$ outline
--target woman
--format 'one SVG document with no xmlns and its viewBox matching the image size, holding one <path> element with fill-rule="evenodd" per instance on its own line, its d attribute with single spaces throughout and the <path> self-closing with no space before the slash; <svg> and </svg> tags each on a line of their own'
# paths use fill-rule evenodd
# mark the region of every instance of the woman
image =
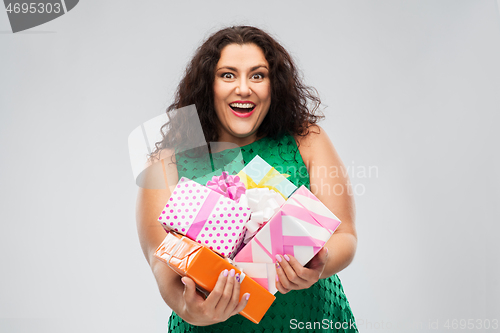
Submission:
<svg viewBox="0 0 500 333">
<path fill-rule="evenodd" d="M 349 181 L 343 172 L 330 172 L 343 169 L 343 164 L 323 129 L 315 124 L 321 117 L 314 114 L 320 102 L 312 90 L 302 84 L 293 61 L 285 49 L 266 33 L 254 27 L 238 26 L 221 30 L 214 34 L 198 49 L 178 87 L 175 102 L 169 107 L 169 111 L 192 104 L 196 105 L 206 142 L 230 142 L 240 146 L 245 164 L 258 154 L 279 171 L 291 175 L 288 179 L 297 186 L 305 185 L 343 222 L 322 250 L 303 268 L 291 255 L 277 256 L 276 267 L 278 279 L 276 299 L 258 326 L 236 314 L 243 309 L 251 295 L 245 295 L 239 301 L 239 286 L 233 271 L 220 273 L 215 289 L 206 299 L 196 292 L 194 281 L 186 277 L 181 278 L 166 265 L 153 258 L 153 253 L 166 234 L 156 219 L 170 195 L 169 190 L 140 189 L 138 197 L 137 221 L 141 246 L 157 280 L 161 295 L 173 312 L 169 322 L 170 331 L 262 331 L 269 328 L 284 331 L 299 328 L 311 328 L 345 332 L 356 332 L 354 318 L 336 273 L 348 266 L 353 258 L 357 243 L 354 221 L 354 204 L 349 190 Z M 177 167 L 177 177 L 183 176 L 199 180 L 203 175 L 199 168 Z M 168 137 L 156 146 L 158 153 L 168 148 L 174 137 Z M 182 134 L 178 133 L 177 141 L 182 142 Z M 308 110 L 308 103 L 313 105 L 312 110 Z"/>
</svg>

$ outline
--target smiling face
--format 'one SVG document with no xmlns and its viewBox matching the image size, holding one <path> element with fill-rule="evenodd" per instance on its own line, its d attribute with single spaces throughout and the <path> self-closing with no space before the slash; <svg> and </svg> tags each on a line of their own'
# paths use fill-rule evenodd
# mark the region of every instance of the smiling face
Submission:
<svg viewBox="0 0 500 333">
<path fill-rule="evenodd" d="M 230 44 L 222 49 L 220 58 L 215 68 L 214 93 L 214 106 L 219 122 L 219 141 L 236 143 L 241 146 L 251 143 L 256 140 L 256 133 L 260 125 L 267 114 L 271 103 L 271 88 L 269 76 L 269 65 L 261 49 L 255 44 Z"/>
</svg>

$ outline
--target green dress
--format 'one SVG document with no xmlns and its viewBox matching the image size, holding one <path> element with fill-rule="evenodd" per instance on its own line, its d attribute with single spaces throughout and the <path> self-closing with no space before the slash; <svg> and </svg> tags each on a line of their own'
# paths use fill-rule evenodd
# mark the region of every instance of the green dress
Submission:
<svg viewBox="0 0 500 333">
<path fill-rule="evenodd" d="M 351 332 L 358 332 L 353 314 L 343 290 L 340 279 L 336 274 L 326 279 L 321 279 L 308 289 L 290 291 L 286 294 L 276 293 L 276 299 L 259 324 L 255 324 L 240 315 L 235 315 L 224 322 L 209 326 L 194 326 L 187 323 L 173 311 L 169 321 L 169 332 L 281 332 L 292 331 Z M 245 164 L 258 155 L 279 171 L 291 175 L 288 179 L 298 187 L 304 185 L 309 188 L 310 184 L 309 175 L 299 152 L 295 139 L 290 135 L 283 135 L 275 139 L 265 137 L 251 144 L 241 147 L 242 156 Z M 178 166 L 179 175 L 204 183 L 211 178 L 212 172 L 211 168 L 201 167 L 197 159 L 186 156 L 177 156 L 177 161 L 182 161 Z"/>
</svg>

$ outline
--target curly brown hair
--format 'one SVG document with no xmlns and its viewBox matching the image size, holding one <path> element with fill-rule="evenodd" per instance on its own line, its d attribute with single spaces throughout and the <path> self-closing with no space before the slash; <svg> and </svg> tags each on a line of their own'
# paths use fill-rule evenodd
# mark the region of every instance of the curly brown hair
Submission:
<svg viewBox="0 0 500 333">
<path fill-rule="evenodd" d="M 275 137 L 284 133 L 303 136 L 308 134 L 310 125 L 316 123 L 324 117 L 318 109 L 321 103 L 316 90 L 304 84 L 296 66 L 286 49 L 267 33 L 260 29 L 250 26 L 233 26 L 221 30 L 211 35 L 198 49 L 186 69 L 185 74 L 177 89 L 174 101 L 167 109 L 167 115 L 171 111 L 194 104 L 196 108 L 204 134 L 206 142 L 216 142 L 218 138 L 218 126 L 217 117 L 214 106 L 214 89 L 215 69 L 224 47 L 230 44 L 254 44 L 261 48 L 269 65 L 269 76 L 271 84 L 271 102 L 270 109 L 257 132 L 257 137 L 266 136 Z M 178 147 L 189 138 L 189 129 L 188 119 L 183 119 L 182 113 L 177 113 L 169 122 L 162 127 L 163 140 L 156 145 L 156 149 Z"/>
</svg>

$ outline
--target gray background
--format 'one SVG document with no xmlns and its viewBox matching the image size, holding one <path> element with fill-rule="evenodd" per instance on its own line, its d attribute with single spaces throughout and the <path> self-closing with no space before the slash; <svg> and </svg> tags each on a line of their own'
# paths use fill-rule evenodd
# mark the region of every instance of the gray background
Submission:
<svg viewBox="0 0 500 333">
<path fill-rule="evenodd" d="M 0 332 L 165 332 L 169 310 L 161 299 L 152 275 L 139 247 L 134 219 L 136 189 L 129 164 L 127 136 L 139 124 L 163 112 L 194 49 L 211 33 L 229 24 L 252 24 L 271 32 L 293 54 L 303 72 L 307 83 L 317 88 L 326 107 L 327 120 L 322 123 L 347 166 L 359 171 L 372 165 L 372 175 L 350 175 L 362 194 L 356 197 L 359 244 L 357 255 L 352 265 L 339 274 L 362 332 L 443 332 L 446 319 L 485 320 L 500 319 L 499 256 L 499 190 L 498 125 L 500 106 L 500 21 L 497 1 L 265 1 L 173 2 L 81 1 L 69 14 L 23 33 L 11 34 L 6 12 L 0 9 L 0 216 L 2 228 L 0 235 Z"/>
</svg>

